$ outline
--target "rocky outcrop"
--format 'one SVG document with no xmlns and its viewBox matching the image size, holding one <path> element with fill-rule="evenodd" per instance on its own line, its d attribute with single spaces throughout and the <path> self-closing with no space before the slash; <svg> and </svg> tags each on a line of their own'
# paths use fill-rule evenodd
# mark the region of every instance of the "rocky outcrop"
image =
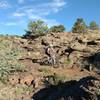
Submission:
<svg viewBox="0 0 100 100">
<path fill-rule="evenodd" d="M 41 63 L 43 64 L 50 65 L 46 63 L 50 61 L 48 61 L 48 56 L 45 51 L 45 48 L 50 45 L 52 44 L 53 46 L 53 51 L 55 51 L 55 54 L 52 55 L 56 55 L 57 59 L 59 62 L 58 66 L 62 66 L 66 64 L 66 66 L 70 66 L 71 67 L 76 65 L 76 66 L 80 67 L 82 65 L 84 67 L 85 67 L 84 63 L 81 64 L 81 60 L 83 63 L 83 58 L 86 58 L 91 55 L 97 53 L 95 52 L 99 52 L 100 43 L 98 35 L 100 35 L 100 32 L 98 31 L 94 32 L 89 30 L 88 33 L 84 34 L 72 33 L 55 33 L 47 34 L 46 36 L 40 37 L 36 39 L 34 39 L 32 43 L 32 47 L 30 48 L 34 48 L 35 51 L 31 52 L 33 53 L 33 59 L 37 59 L 42 62 L 38 62 L 41 64 Z M 38 51 L 38 55 L 36 56 L 35 56 L 37 53 Z M 98 57 L 96 56 L 95 56 L 96 58 L 95 59 Z M 50 66 L 52 65 L 51 63 Z M 45 57 L 45 61 L 44 59 Z"/>
</svg>

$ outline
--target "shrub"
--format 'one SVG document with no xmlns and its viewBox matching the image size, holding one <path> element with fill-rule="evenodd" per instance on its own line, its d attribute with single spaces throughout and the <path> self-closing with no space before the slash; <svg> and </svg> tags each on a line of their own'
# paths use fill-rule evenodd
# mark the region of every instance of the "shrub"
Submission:
<svg viewBox="0 0 100 100">
<path fill-rule="evenodd" d="M 99 28 L 98 24 L 94 21 L 90 22 L 89 28 L 93 30 L 99 29 Z"/>
<path fill-rule="evenodd" d="M 23 50 L 22 50 L 20 46 L 17 46 L 17 49 L 15 45 L 15 48 L 12 40 L 11 42 L 9 39 L 4 40 L 4 39 L 2 36 L 3 39 L 0 39 L 0 81 L 4 83 L 6 83 L 9 76 L 9 75 L 15 73 L 13 72 L 24 71 L 26 70 L 25 66 L 18 62 L 18 60 L 22 55 Z M 10 46 L 12 43 L 13 47 L 11 48 Z"/>
<path fill-rule="evenodd" d="M 64 32 L 65 31 L 65 27 L 63 25 L 59 25 L 57 26 L 52 26 L 50 29 L 51 32 L 56 32 L 54 33 L 60 32 Z"/>
<path fill-rule="evenodd" d="M 43 22 L 45 21 L 39 20 L 35 21 L 31 21 L 28 25 L 28 30 L 26 30 L 26 35 L 25 33 L 24 37 L 37 37 L 45 35 L 48 31 L 48 26 Z"/>
<path fill-rule="evenodd" d="M 44 80 L 44 84 L 47 86 L 52 85 L 59 85 L 60 83 L 64 83 L 65 79 L 66 81 L 66 76 L 62 75 L 57 75 L 59 74 L 54 73 L 54 75 L 50 75 L 46 76 Z"/>
<path fill-rule="evenodd" d="M 72 30 L 73 33 L 82 33 L 86 32 L 86 27 L 87 27 L 83 19 L 82 18 L 78 18 L 73 27 Z"/>
</svg>

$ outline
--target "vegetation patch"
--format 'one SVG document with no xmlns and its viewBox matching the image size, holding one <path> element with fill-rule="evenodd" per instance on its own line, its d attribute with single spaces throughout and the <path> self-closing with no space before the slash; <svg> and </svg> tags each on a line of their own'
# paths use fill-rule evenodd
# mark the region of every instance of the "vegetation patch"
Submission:
<svg viewBox="0 0 100 100">
<path fill-rule="evenodd" d="M 49 75 L 45 77 L 44 82 L 46 86 L 53 85 L 59 85 L 59 84 L 64 82 L 66 80 L 66 76 L 62 75 L 61 75 L 54 73 L 54 75 Z"/>
<path fill-rule="evenodd" d="M 0 82 L 1 80 L 4 84 L 6 82 L 9 75 L 15 73 L 13 72 L 21 71 L 25 71 L 25 68 L 23 64 L 22 66 L 22 64 L 18 62 L 18 59 L 22 56 L 22 52 L 23 52 L 20 46 L 15 47 L 13 43 L 13 41 L 7 40 L 0 40 L 1 41 L 0 44 Z"/>
</svg>

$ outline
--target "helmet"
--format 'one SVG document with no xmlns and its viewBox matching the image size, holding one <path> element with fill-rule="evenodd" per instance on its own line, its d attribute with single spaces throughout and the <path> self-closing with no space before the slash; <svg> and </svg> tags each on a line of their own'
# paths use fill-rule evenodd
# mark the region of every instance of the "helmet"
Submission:
<svg viewBox="0 0 100 100">
<path fill-rule="evenodd" d="M 49 47 L 53 47 L 53 44 L 49 44 Z"/>
</svg>

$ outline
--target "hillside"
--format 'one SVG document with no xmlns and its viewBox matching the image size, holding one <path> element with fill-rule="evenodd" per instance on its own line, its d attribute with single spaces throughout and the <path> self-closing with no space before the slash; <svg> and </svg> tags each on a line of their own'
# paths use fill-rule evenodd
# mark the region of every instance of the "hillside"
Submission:
<svg viewBox="0 0 100 100">
<path fill-rule="evenodd" d="M 95 31 L 87 30 L 89 31 L 85 34 L 74 33 L 68 32 L 70 33 L 64 32 L 66 33 L 52 33 L 48 34 L 45 36 L 41 36 L 35 39 L 27 39 L 19 37 L 13 36 L 0 36 L 0 100 L 68 100 L 99 100 L 100 98 L 100 30 L 93 30 Z M 49 45 L 53 45 L 53 52 L 51 52 L 51 55 L 55 55 L 56 59 L 55 58 L 56 62 L 54 66 L 53 65 L 50 59 L 48 59 L 49 57 L 45 50 Z"/>
</svg>

